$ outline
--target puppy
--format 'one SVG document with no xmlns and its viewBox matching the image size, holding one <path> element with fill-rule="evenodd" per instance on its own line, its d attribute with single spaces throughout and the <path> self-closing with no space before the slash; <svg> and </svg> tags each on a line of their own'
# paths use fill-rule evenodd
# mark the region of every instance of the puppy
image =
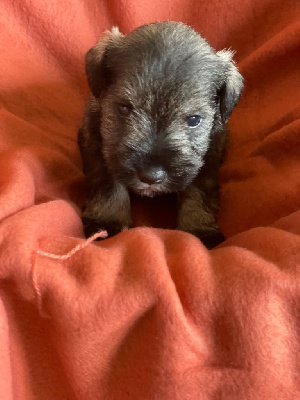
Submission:
<svg viewBox="0 0 300 400">
<path fill-rule="evenodd" d="M 82 157 L 88 196 L 83 212 L 83 225 L 87 237 L 102 229 L 107 230 L 109 236 L 115 235 L 125 227 L 131 227 L 130 191 L 142 196 L 153 196 L 173 192 L 178 193 L 179 209 L 177 223 L 178 229 L 195 234 L 210 249 L 224 240 L 216 221 L 219 206 L 218 185 L 218 173 L 228 138 L 227 121 L 240 97 L 243 86 L 243 79 L 232 60 L 232 52 L 227 50 L 217 52 L 193 29 L 181 23 L 166 21 L 141 26 L 127 35 L 123 35 L 115 27 L 86 54 L 86 72 L 91 93 L 86 105 L 83 121 L 79 130 L 78 141 Z"/>
</svg>

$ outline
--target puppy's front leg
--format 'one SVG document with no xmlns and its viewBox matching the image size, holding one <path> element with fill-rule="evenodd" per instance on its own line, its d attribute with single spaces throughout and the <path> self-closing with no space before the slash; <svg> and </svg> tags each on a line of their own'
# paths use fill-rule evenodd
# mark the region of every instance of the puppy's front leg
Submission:
<svg viewBox="0 0 300 400">
<path fill-rule="evenodd" d="M 114 179 L 106 168 L 101 149 L 100 135 L 94 134 L 95 130 L 88 130 L 84 124 L 79 130 L 78 141 L 83 161 L 83 168 L 86 180 L 87 198 L 83 211 L 82 221 L 86 238 L 101 230 L 106 230 L 109 236 L 113 236 L 132 224 L 131 217 L 130 199 L 126 187 Z"/>
<path fill-rule="evenodd" d="M 113 236 L 132 224 L 130 212 L 130 200 L 129 195 L 125 187 L 120 184 L 115 182 L 112 187 L 108 190 L 101 188 L 94 192 L 93 196 L 89 198 L 84 207 L 82 219 L 86 237 L 89 237 L 100 230 L 105 229 L 109 236 Z"/>
<path fill-rule="evenodd" d="M 208 249 L 212 248 L 224 241 L 224 236 L 220 231 L 216 221 L 216 216 L 218 209 L 218 201 L 217 197 L 209 199 L 206 192 L 198 187 L 194 184 L 191 184 L 184 192 L 179 195 L 179 200 L 180 204 L 179 208 L 177 225 L 178 229 L 191 233 L 199 238 Z"/>
</svg>

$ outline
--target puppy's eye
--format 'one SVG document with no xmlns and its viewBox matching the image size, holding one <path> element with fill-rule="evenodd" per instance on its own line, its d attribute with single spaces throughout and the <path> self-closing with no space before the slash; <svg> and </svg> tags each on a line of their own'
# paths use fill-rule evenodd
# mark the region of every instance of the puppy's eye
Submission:
<svg viewBox="0 0 300 400">
<path fill-rule="evenodd" d="M 195 115 L 187 117 L 186 121 L 188 125 L 188 126 L 193 128 L 198 126 L 200 123 L 202 119 L 201 118 L 199 115 Z"/>
<path fill-rule="evenodd" d="M 121 116 L 126 117 L 131 113 L 132 109 L 132 107 L 128 105 L 118 105 L 118 111 Z"/>
</svg>

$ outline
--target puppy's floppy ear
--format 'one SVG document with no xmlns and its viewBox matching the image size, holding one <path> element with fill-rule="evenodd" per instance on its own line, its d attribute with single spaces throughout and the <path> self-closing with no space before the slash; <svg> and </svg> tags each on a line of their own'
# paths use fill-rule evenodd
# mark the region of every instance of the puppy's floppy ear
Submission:
<svg viewBox="0 0 300 400">
<path fill-rule="evenodd" d="M 220 111 L 223 123 L 227 122 L 234 108 L 238 102 L 242 92 L 243 88 L 243 77 L 239 72 L 232 58 L 235 53 L 230 50 L 223 50 L 216 53 L 220 58 L 225 68 L 225 73 L 224 80 L 219 90 L 220 107 Z"/>
<path fill-rule="evenodd" d="M 108 78 L 108 68 L 106 63 L 106 59 L 108 52 L 110 48 L 117 44 L 124 35 L 121 33 L 117 27 L 113 27 L 111 31 L 106 31 L 104 37 L 93 47 L 87 52 L 85 59 L 85 66 L 88 83 L 92 92 L 95 97 L 99 97 L 102 89 L 107 82 Z"/>
</svg>

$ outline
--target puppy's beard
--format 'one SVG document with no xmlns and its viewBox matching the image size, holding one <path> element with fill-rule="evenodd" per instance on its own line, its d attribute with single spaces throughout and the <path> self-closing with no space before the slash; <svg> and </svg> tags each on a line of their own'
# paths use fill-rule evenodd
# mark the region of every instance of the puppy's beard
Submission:
<svg viewBox="0 0 300 400">
<path fill-rule="evenodd" d="M 132 185 L 130 185 L 130 189 L 135 193 L 140 196 L 153 197 L 162 194 L 170 193 L 171 191 L 163 184 L 154 184 L 150 185 L 140 182 L 139 182 Z"/>
<path fill-rule="evenodd" d="M 143 182 L 139 180 L 137 176 L 135 175 L 132 180 L 127 180 L 127 183 L 124 179 L 123 182 L 127 188 L 136 194 L 140 196 L 154 197 L 154 196 L 173 193 L 177 193 L 185 190 L 195 177 L 191 175 L 189 176 L 176 177 L 176 179 L 169 177 L 161 183 L 153 184 L 148 184 Z"/>
</svg>

